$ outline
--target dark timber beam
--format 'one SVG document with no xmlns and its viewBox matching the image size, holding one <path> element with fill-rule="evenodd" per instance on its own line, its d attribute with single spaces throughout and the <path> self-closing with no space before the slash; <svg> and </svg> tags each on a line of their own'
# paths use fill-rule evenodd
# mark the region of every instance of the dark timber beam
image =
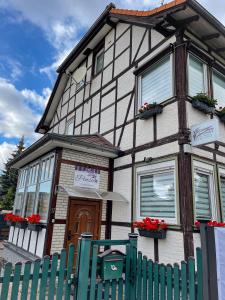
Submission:
<svg viewBox="0 0 225 300">
<path fill-rule="evenodd" d="M 221 37 L 220 36 L 220 34 L 218 33 L 215 33 L 211 34 L 202 36 L 202 40 L 204 41 L 208 41 L 213 39 Z"/>
<path fill-rule="evenodd" d="M 185 259 L 191 256 L 194 256 L 193 233 L 194 216 L 193 213 L 193 203 L 192 180 L 192 165 L 191 154 L 187 153 L 184 153 L 184 144 L 188 143 L 188 137 L 185 138 L 188 130 L 187 125 L 187 120 L 186 103 L 187 95 L 186 86 L 187 52 L 186 45 L 183 38 L 184 32 L 185 31 L 181 30 L 177 34 L 177 38 L 175 48 L 175 87 L 178 106 L 179 135 L 184 138 L 179 139 L 178 169 L 179 179 L 179 195 L 180 217 L 180 221 L 182 228 L 183 232 L 184 252 Z"/>
<path fill-rule="evenodd" d="M 222 48 L 218 48 L 213 51 L 220 53 L 221 52 L 225 52 L 225 47 L 220 47 Z"/>
</svg>

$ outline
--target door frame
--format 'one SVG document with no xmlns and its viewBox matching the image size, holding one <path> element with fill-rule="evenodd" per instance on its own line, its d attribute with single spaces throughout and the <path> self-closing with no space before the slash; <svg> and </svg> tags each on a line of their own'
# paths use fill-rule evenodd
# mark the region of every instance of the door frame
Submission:
<svg viewBox="0 0 225 300">
<path fill-rule="evenodd" d="M 99 217 L 98 234 L 98 239 L 100 239 L 101 233 L 102 214 L 102 200 L 94 199 L 90 198 L 76 197 L 68 197 L 68 203 L 67 212 L 66 223 L 64 239 L 64 248 L 67 249 L 67 239 L 69 223 L 69 218 L 70 208 L 73 201 L 84 201 L 89 202 L 87 201 L 94 202 L 98 202 L 99 204 Z"/>
</svg>

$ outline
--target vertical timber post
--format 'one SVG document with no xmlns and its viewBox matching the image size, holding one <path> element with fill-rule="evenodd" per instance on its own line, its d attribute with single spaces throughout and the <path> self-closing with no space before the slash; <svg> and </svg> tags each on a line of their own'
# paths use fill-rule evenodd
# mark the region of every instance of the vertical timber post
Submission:
<svg viewBox="0 0 225 300">
<path fill-rule="evenodd" d="M 189 144 L 189 131 L 187 127 L 187 114 L 186 110 L 187 90 L 186 84 L 187 54 L 187 45 L 183 38 L 184 32 L 183 28 L 177 32 L 175 47 L 174 51 L 175 61 L 175 90 L 177 101 L 178 108 L 179 144 L 178 166 L 179 182 L 179 191 L 180 213 L 180 220 L 182 227 L 183 232 L 184 248 L 184 252 L 185 260 L 187 260 L 189 256 L 194 256 L 193 233 L 193 226 L 194 222 L 193 211 L 193 203 L 192 180 L 192 168 L 191 153 L 184 153 L 184 144 Z"/>
<path fill-rule="evenodd" d="M 78 272 L 77 289 L 77 299 L 87 300 L 88 294 L 88 284 L 89 276 L 90 256 L 91 248 L 92 234 L 88 233 L 84 233 L 82 234 L 81 235 L 80 247 L 79 260 Z"/>
<path fill-rule="evenodd" d="M 131 252 L 129 253 L 130 257 L 130 274 L 127 274 L 125 275 L 130 277 L 129 296 L 129 297 L 125 299 L 134 300 L 136 299 L 136 280 L 137 254 L 137 246 L 138 234 L 136 233 L 128 233 L 130 244 L 129 251 Z M 127 294 L 126 296 L 128 296 Z"/>
<path fill-rule="evenodd" d="M 201 242 L 202 253 L 203 273 L 203 299 L 206 300 L 218 300 L 218 293 L 217 276 L 216 255 L 216 250 L 215 239 L 214 228 L 205 224 L 201 224 L 200 226 Z"/>
</svg>

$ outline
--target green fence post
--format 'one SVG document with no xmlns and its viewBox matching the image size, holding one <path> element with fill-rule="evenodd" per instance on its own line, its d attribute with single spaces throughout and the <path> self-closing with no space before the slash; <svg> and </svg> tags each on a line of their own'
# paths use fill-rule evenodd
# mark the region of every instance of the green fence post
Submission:
<svg viewBox="0 0 225 300">
<path fill-rule="evenodd" d="M 88 282 L 89 276 L 90 256 L 92 234 L 88 233 L 83 233 L 81 236 L 81 241 L 79 257 L 78 276 L 77 295 L 77 299 L 87 300 L 88 294 Z"/>
<path fill-rule="evenodd" d="M 130 288 L 128 289 L 126 289 L 126 295 L 125 299 L 127 299 L 132 300 L 136 298 L 136 280 L 137 262 L 137 244 L 138 234 L 136 233 L 129 233 L 128 236 L 129 236 L 130 246 L 128 249 L 130 249 L 130 274 L 126 274 L 126 276 L 130 276 L 131 280 Z M 127 295 L 127 291 L 129 290 L 129 295 Z"/>
</svg>

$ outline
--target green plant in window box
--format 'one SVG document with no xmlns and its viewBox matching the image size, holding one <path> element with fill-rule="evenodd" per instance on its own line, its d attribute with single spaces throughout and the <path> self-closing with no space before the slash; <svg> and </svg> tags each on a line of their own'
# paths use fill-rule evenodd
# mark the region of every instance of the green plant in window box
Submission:
<svg viewBox="0 0 225 300">
<path fill-rule="evenodd" d="M 29 217 L 28 218 L 28 229 L 32 231 L 40 231 L 42 228 L 42 224 L 40 222 L 41 218 L 39 214 L 34 214 Z"/>
<path fill-rule="evenodd" d="M 192 97 L 192 106 L 197 109 L 207 114 L 213 113 L 217 104 L 217 100 L 209 97 L 207 94 L 203 93 L 198 93 L 196 96 Z"/>
<path fill-rule="evenodd" d="M 217 111 L 217 114 L 221 121 L 225 122 L 225 107 L 222 108 L 221 106 Z"/>
<path fill-rule="evenodd" d="M 144 105 L 139 108 L 139 119 L 147 119 L 155 115 L 162 113 L 163 109 L 163 106 L 155 102 L 151 103 L 147 103 L 147 101 Z"/>
<path fill-rule="evenodd" d="M 164 221 L 165 220 L 161 220 L 153 218 L 145 217 L 142 221 L 138 221 L 134 222 L 133 227 L 138 229 L 140 236 L 152 238 L 157 239 L 165 239 L 166 237 L 167 230 L 168 226 Z"/>
</svg>

